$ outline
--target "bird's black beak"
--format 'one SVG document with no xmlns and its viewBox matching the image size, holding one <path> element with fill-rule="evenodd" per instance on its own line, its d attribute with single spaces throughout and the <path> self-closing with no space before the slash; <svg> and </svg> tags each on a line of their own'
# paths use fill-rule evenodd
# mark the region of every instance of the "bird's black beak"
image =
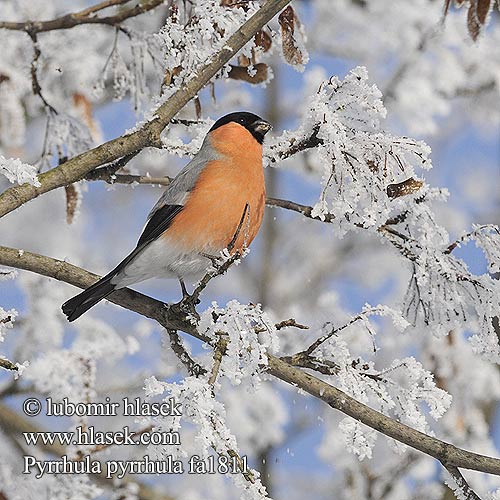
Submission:
<svg viewBox="0 0 500 500">
<path fill-rule="evenodd" d="M 265 120 L 261 119 L 259 119 L 252 123 L 252 129 L 257 133 L 263 136 L 272 129 L 272 127 L 270 123 Z"/>
</svg>

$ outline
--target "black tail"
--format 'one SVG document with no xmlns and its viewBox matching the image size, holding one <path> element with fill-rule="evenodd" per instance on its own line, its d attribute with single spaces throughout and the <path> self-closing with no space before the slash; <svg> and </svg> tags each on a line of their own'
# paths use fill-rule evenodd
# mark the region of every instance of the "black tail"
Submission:
<svg viewBox="0 0 500 500">
<path fill-rule="evenodd" d="M 70 322 L 75 320 L 92 307 L 115 290 L 116 285 L 111 284 L 111 280 L 118 274 L 149 244 L 160 236 L 170 225 L 177 214 L 183 209 L 183 205 L 164 205 L 154 211 L 153 215 L 149 219 L 146 225 L 135 249 L 109 273 L 93 285 L 74 297 L 67 301 L 62 306 L 62 310 Z"/>
<path fill-rule="evenodd" d="M 66 301 L 62 306 L 62 311 L 67 317 L 68 321 L 72 322 L 115 290 L 115 285 L 109 283 L 114 275 L 108 275 L 103 278 L 79 294 Z"/>
</svg>

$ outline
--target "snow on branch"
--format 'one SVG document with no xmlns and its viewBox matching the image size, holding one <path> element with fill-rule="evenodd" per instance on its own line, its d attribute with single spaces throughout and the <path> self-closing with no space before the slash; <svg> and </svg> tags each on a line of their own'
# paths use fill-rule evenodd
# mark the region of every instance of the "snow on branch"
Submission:
<svg viewBox="0 0 500 500">
<path fill-rule="evenodd" d="M 146 380 L 146 397 L 165 395 L 163 401 L 168 402 L 171 398 L 178 404 L 182 406 L 182 415 L 173 415 L 156 419 L 154 423 L 156 429 L 178 432 L 188 425 L 195 426 L 194 436 L 189 443 L 183 442 L 182 446 L 176 444 L 165 446 L 149 446 L 148 451 L 158 459 L 163 459 L 167 456 L 171 456 L 177 459 L 185 459 L 189 456 L 196 455 L 204 459 L 210 456 L 212 449 L 222 458 L 223 463 L 230 463 L 232 459 L 240 470 L 240 474 L 231 474 L 232 479 L 241 491 L 241 498 L 252 500 L 261 500 L 268 497 L 265 489 L 260 481 L 258 471 L 248 468 L 239 455 L 237 442 L 235 437 L 227 426 L 225 409 L 223 404 L 214 397 L 213 388 L 204 377 L 189 376 L 178 383 L 171 383 L 161 382 L 152 377 Z"/>
<path fill-rule="evenodd" d="M 13 328 L 14 321 L 18 314 L 16 310 L 12 309 L 7 311 L 0 307 L 0 342 L 4 341 L 7 330 Z"/>
<path fill-rule="evenodd" d="M 223 309 L 215 303 L 202 313 L 198 328 L 202 333 L 210 338 L 216 343 L 220 336 L 225 338 L 225 350 L 220 369 L 220 373 L 229 379 L 234 384 L 238 386 L 245 377 L 252 377 L 254 384 L 259 382 L 258 375 L 267 363 L 267 353 L 276 353 L 278 349 L 278 339 L 275 326 L 270 319 L 261 309 L 260 305 L 243 305 L 232 299 Z"/>
<path fill-rule="evenodd" d="M 354 226 L 377 227 L 383 224 L 393 209 L 391 192 L 388 187 L 412 179 L 416 174 L 416 169 L 431 169 L 430 149 L 425 143 L 405 137 L 398 137 L 383 131 L 381 121 L 387 115 L 381 99 L 382 95 L 375 85 L 368 85 L 368 73 L 364 67 L 357 67 L 349 72 L 343 81 L 335 77 L 322 84 L 307 106 L 306 114 L 299 129 L 293 132 L 286 132 L 271 143 L 268 155 L 273 162 L 285 156 L 289 145 L 302 144 L 304 149 L 310 145 L 315 148 L 318 164 L 322 165 L 322 189 L 319 200 L 313 208 L 311 216 L 320 218 L 333 217 L 336 234 L 341 235 Z M 410 192 L 418 190 L 422 184 L 418 183 Z"/>
<path fill-rule="evenodd" d="M 34 166 L 27 164 L 16 158 L 6 159 L 4 156 L 0 155 L 0 174 L 2 174 L 12 183 L 16 183 L 20 185 L 27 183 L 38 188 L 41 185 L 37 176 L 37 171 Z"/>
</svg>

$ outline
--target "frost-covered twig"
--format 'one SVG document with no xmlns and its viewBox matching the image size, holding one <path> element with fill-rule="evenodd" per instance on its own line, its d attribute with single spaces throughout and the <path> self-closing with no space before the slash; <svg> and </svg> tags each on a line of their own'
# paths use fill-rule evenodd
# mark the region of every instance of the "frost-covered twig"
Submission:
<svg viewBox="0 0 500 500">
<path fill-rule="evenodd" d="M 480 471 L 500 476 L 500 459 L 478 454 L 465 450 L 416 430 L 381 413 L 356 400 L 344 392 L 274 356 L 268 354 L 267 372 L 272 375 L 305 391 L 336 409 L 372 428 L 398 441 L 452 466 Z M 27 270 L 72 284 L 84 289 L 96 281 L 99 277 L 80 268 L 59 260 L 25 251 L 21 255 L 18 249 L 0 247 L 0 264 Z M 212 339 L 201 333 L 185 314 L 169 311 L 164 303 L 128 289 L 120 289 L 108 297 L 110 301 L 155 320 L 165 328 L 181 330 L 211 345 Z"/>
<path fill-rule="evenodd" d="M 190 355 L 185 348 L 179 335 L 177 331 L 173 329 L 167 328 L 167 332 L 169 336 L 170 340 L 170 344 L 172 349 L 182 363 L 186 368 L 189 374 L 197 377 L 203 375 L 207 373 L 207 370 L 193 359 Z"/>
<path fill-rule="evenodd" d="M 277 144 L 270 147 L 270 154 L 268 158 L 271 163 L 284 160 L 300 152 L 314 148 L 323 143 L 322 139 L 318 138 L 319 125 L 313 128 L 313 129 L 310 135 L 304 138 L 290 138 L 286 144 Z"/>
<path fill-rule="evenodd" d="M 14 363 L 5 358 L 0 357 L 0 368 L 13 371 L 18 371 L 18 365 L 17 365 Z"/>
<path fill-rule="evenodd" d="M 366 317 L 366 313 L 364 312 L 354 317 L 348 322 L 340 327 L 334 328 L 327 334 L 319 338 L 308 347 L 304 352 L 304 354 L 309 355 L 313 353 L 316 349 L 326 341 L 339 332 L 347 328 L 354 323 Z"/>
<path fill-rule="evenodd" d="M 267 198 L 266 203 L 268 206 L 282 208 L 300 213 L 306 217 L 317 220 L 322 220 L 325 222 L 332 222 L 336 217 L 332 214 L 324 214 L 323 219 L 318 216 L 312 216 L 313 207 L 305 205 L 300 204 L 289 200 L 285 200 L 276 198 Z"/>
<path fill-rule="evenodd" d="M 490 230 L 496 233 L 496 235 L 500 237 L 500 231 L 498 227 L 491 225 L 482 225 L 474 227 L 473 231 L 468 232 L 450 244 L 444 252 L 445 254 L 449 254 L 453 252 L 456 248 L 469 241 L 475 236 L 479 233 L 488 231 Z"/>
<path fill-rule="evenodd" d="M 137 184 L 159 186 L 168 186 L 172 180 L 168 177 L 152 177 L 145 175 L 123 174 L 108 174 L 105 172 L 100 172 L 93 175 L 96 171 L 92 171 L 86 178 L 86 180 L 102 180 L 109 184 Z"/>
<path fill-rule="evenodd" d="M 452 477 L 456 485 L 456 488 L 452 488 L 456 497 L 457 498 L 463 500 L 481 500 L 481 499 L 470 486 L 459 470 L 456 466 L 447 465 L 445 462 L 443 465 Z"/>
<path fill-rule="evenodd" d="M 161 146 L 160 134 L 173 118 L 220 70 L 252 37 L 282 9 L 292 0 L 269 0 L 234 33 L 230 36 L 222 48 L 201 67 L 192 78 L 188 81 L 157 109 L 154 118 L 140 129 L 127 135 L 121 136 L 68 160 L 66 163 L 50 170 L 39 177 L 41 186 L 36 188 L 32 186 L 19 186 L 8 189 L 0 195 L 0 217 L 14 210 L 28 201 L 54 189 L 70 184 L 84 178 L 86 174 L 100 165 L 108 163 L 148 146 Z"/>
<path fill-rule="evenodd" d="M 70 29 L 76 26 L 84 24 L 101 24 L 114 26 L 128 19 L 149 11 L 163 4 L 164 0 L 144 0 L 140 2 L 136 2 L 132 8 L 120 10 L 116 14 L 103 17 L 99 17 L 94 14 L 100 11 L 111 6 L 124 4 L 130 2 L 130 0 L 107 0 L 78 12 L 68 14 L 48 21 L 32 21 L 30 20 L 22 22 L 0 22 L 0 28 L 11 30 L 24 31 L 31 35 L 39 33 L 57 30 Z"/>
<path fill-rule="evenodd" d="M 227 343 L 227 336 L 221 332 L 219 335 L 219 339 L 216 346 L 214 350 L 213 363 L 212 370 L 209 378 L 208 383 L 213 386 L 216 382 L 221 363 L 226 349 Z"/>
</svg>

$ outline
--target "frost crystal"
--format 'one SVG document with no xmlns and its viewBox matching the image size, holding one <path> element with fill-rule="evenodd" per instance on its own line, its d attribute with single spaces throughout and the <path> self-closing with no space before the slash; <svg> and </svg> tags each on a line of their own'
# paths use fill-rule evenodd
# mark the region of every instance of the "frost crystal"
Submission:
<svg viewBox="0 0 500 500">
<path fill-rule="evenodd" d="M 0 173 L 4 175 L 12 183 L 23 184 L 27 183 L 37 187 L 39 187 L 40 183 L 37 177 L 37 171 L 35 167 L 22 162 L 19 159 L 15 158 L 6 159 L 4 156 L 0 155 Z"/>
<path fill-rule="evenodd" d="M 13 324 L 15 319 L 18 314 L 16 310 L 12 309 L 7 311 L 0 307 L 0 342 L 4 341 L 7 329 L 13 328 Z"/>
<path fill-rule="evenodd" d="M 338 235 L 345 234 L 346 230 L 358 226 L 368 228 L 380 225 L 387 219 L 392 209 L 389 186 L 414 177 L 416 167 L 427 169 L 431 168 L 429 157 L 430 149 L 425 143 L 405 137 L 397 137 L 383 131 L 380 124 L 387 114 L 381 99 L 382 95 L 376 86 L 368 84 L 368 73 L 364 67 L 356 67 L 342 81 L 335 77 L 323 83 L 308 105 L 307 115 L 302 126 L 292 135 L 287 131 L 271 144 L 269 155 L 276 162 L 284 148 L 289 147 L 290 139 L 295 142 L 312 138 L 319 143 L 315 151 L 318 158 L 318 164 L 322 165 L 322 191 L 319 200 L 313 208 L 312 215 L 323 219 L 328 212 L 336 217 L 333 224 Z"/>
<path fill-rule="evenodd" d="M 370 459 L 372 456 L 372 450 L 377 438 L 377 434 L 375 430 L 371 429 L 348 417 L 340 422 L 339 427 L 343 434 L 347 450 L 358 456 L 359 460 L 366 458 Z"/>
<path fill-rule="evenodd" d="M 221 364 L 220 373 L 226 375 L 235 385 L 240 384 L 244 378 L 257 376 L 255 382 L 258 383 L 258 374 L 262 366 L 267 364 L 267 352 L 276 352 L 278 348 L 278 338 L 276 334 L 276 329 L 268 317 L 261 309 L 260 305 L 243 305 L 234 300 L 228 303 L 225 308 L 221 308 L 215 303 L 202 314 L 199 325 L 200 331 L 217 341 L 220 337 L 228 339 L 227 348 Z"/>
<path fill-rule="evenodd" d="M 185 441 L 181 447 L 175 445 L 163 446 L 149 446 L 148 450 L 160 459 L 168 454 L 180 458 L 185 458 L 193 454 L 207 458 L 213 451 L 222 456 L 227 457 L 239 452 L 235 436 L 231 432 L 226 423 L 226 413 L 223 404 L 214 397 L 212 387 L 205 379 L 190 376 L 179 383 L 164 383 L 164 392 L 168 394 L 163 401 L 167 401 L 171 398 L 182 406 L 182 416 L 172 415 L 157 421 L 156 427 L 166 430 L 178 431 L 183 428 L 183 421 L 194 426 L 195 432 L 192 441 L 192 450 Z M 255 480 L 252 482 L 247 480 L 240 474 L 230 474 L 236 485 L 241 491 L 241 498 L 256 500 L 267 498 L 265 490 L 258 478 L 258 471 L 249 470 Z"/>
<path fill-rule="evenodd" d="M 492 225 L 483 226 L 473 225 L 474 232 L 473 232 L 476 245 L 482 249 L 488 262 L 488 269 L 490 273 L 496 273 L 500 272 L 500 230 L 498 226 Z"/>
</svg>

